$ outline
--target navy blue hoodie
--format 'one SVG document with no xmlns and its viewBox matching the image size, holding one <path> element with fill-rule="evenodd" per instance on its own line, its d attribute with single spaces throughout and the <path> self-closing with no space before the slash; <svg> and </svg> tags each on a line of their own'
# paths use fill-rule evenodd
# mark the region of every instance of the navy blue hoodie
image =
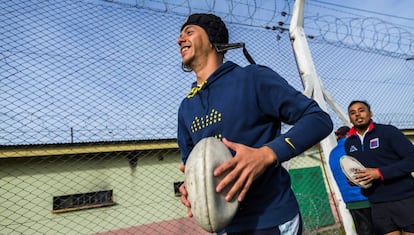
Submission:
<svg viewBox="0 0 414 235">
<path fill-rule="evenodd" d="M 348 155 L 355 157 L 359 161 L 367 168 L 379 168 L 382 175 L 383 179 L 374 181 L 372 186 L 366 189 L 361 189 L 362 193 L 367 197 L 371 203 L 385 202 L 406 199 L 414 196 L 414 179 L 410 172 L 414 172 L 414 146 L 406 136 L 394 126 L 375 123 L 371 122 L 367 132 L 362 141 L 357 134 L 356 129 L 352 128 L 348 134 L 350 134 L 345 143 L 345 149 Z"/>
<path fill-rule="evenodd" d="M 276 153 L 278 162 L 275 166 L 270 167 L 259 177 L 254 181 L 244 200 L 240 204 L 238 212 L 232 222 L 225 230 L 231 232 L 273 227 L 285 223 L 294 217 L 299 211 L 296 199 L 291 189 L 290 174 L 279 164 L 298 155 L 318 142 L 331 133 L 333 127 L 332 122 L 328 114 L 321 110 L 315 101 L 308 98 L 292 87 L 279 75 L 268 67 L 257 65 L 250 65 L 246 67 L 241 67 L 229 61 L 220 66 L 207 80 L 199 90 L 197 84 L 193 82 L 193 90 L 181 103 L 178 114 L 178 142 L 184 164 L 194 145 L 203 138 L 213 136 L 220 139 L 224 137 L 231 141 L 257 148 L 267 145 Z M 281 122 L 293 125 L 286 133 L 281 134 Z"/>
</svg>

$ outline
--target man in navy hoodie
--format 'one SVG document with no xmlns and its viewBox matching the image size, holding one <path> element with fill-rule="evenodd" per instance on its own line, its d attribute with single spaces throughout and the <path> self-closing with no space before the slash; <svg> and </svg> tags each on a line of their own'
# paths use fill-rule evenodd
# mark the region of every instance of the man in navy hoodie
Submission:
<svg viewBox="0 0 414 235">
<path fill-rule="evenodd" d="M 229 41 L 228 30 L 221 18 L 212 14 L 191 14 L 181 28 L 178 43 L 182 60 L 183 71 L 194 71 L 196 78 L 191 90 L 181 103 L 178 113 L 178 144 L 181 152 L 183 163 L 180 170 L 184 171 L 187 158 L 193 147 L 203 138 L 212 136 L 222 140 L 225 145 L 234 152 L 234 157 L 214 170 L 216 176 L 230 171 L 217 186 L 216 191 L 220 192 L 229 185 L 230 189 L 225 198 L 229 201 L 235 196 L 240 203 L 238 210 L 233 220 L 224 230 L 228 235 L 239 234 L 253 234 L 257 235 L 272 234 L 301 234 L 302 224 L 297 201 L 291 187 L 289 174 L 280 164 L 294 157 L 316 144 L 332 132 L 333 126 L 329 115 L 320 108 L 317 103 L 292 87 L 279 75 L 268 67 L 253 64 L 242 68 L 231 61 L 223 62 L 225 51 L 234 47 Z M 188 208 L 188 215 L 192 216 L 190 204 L 187 199 L 185 185 L 180 186 L 181 202 Z M 285 134 L 281 133 L 281 122 L 293 125 Z"/>
<path fill-rule="evenodd" d="M 370 202 L 375 234 L 400 235 L 403 231 L 405 235 L 414 235 L 414 179 L 412 173 L 414 170 L 414 146 L 406 136 L 394 126 L 375 123 L 372 120 L 373 115 L 369 104 L 365 101 L 356 100 L 351 102 L 348 107 L 348 115 L 353 126 L 348 133 L 349 136 L 345 143 L 345 150 L 347 154 L 354 157 L 368 169 L 360 171 L 357 175 L 357 180 L 366 184 L 372 182 L 372 187 L 361 189 L 362 194 L 366 196 Z"/>
</svg>

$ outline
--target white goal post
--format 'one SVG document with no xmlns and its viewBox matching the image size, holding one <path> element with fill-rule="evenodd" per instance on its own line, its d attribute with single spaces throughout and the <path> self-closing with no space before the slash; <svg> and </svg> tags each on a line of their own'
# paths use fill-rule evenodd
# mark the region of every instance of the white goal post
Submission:
<svg viewBox="0 0 414 235">
<path fill-rule="evenodd" d="M 350 125 L 347 116 L 337 104 L 328 92 L 324 88 L 322 82 L 317 74 L 313 61 L 304 30 L 304 0 L 295 0 L 289 31 L 290 38 L 294 53 L 299 72 L 301 77 L 305 95 L 314 99 L 320 106 L 323 110 L 327 111 L 327 104 L 331 105 L 330 106 L 345 124 Z M 347 235 L 356 235 L 356 233 L 351 215 L 346 208 L 337 185 L 333 177 L 332 173 L 329 168 L 328 172 L 327 179 L 334 192 L 335 198 L 333 198 L 339 205 L 340 221 L 343 225 Z M 325 163 L 329 163 L 329 155 L 331 151 L 337 144 L 337 142 L 333 132 L 321 142 Z M 335 210 L 333 214 L 337 214 Z"/>
</svg>

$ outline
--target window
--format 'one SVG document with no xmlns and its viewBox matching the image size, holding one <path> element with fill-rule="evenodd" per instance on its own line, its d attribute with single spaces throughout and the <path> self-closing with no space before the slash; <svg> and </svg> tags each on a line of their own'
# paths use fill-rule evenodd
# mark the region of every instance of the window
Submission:
<svg viewBox="0 0 414 235">
<path fill-rule="evenodd" d="M 86 193 L 57 196 L 53 197 L 53 208 L 52 213 L 59 213 L 78 210 L 94 208 L 109 206 L 116 205 L 113 201 L 113 190 L 106 190 L 104 191 L 90 192 Z"/>
</svg>

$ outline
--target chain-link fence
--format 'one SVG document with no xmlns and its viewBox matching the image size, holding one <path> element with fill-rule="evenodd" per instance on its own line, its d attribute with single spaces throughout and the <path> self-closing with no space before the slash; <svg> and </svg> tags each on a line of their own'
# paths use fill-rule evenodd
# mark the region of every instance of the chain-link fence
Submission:
<svg viewBox="0 0 414 235">
<path fill-rule="evenodd" d="M 181 71 L 181 61 L 176 41 L 180 27 L 190 12 L 214 12 L 222 16 L 228 25 L 231 42 L 244 42 L 256 62 L 273 68 L 299 90 L 303 90 L 286 27 L 293 2 L 285 1 L 254 4 L 242 1 L 227 1 L 221 5 L 213 1 L 131 1 L 77 0 L 53 1 L 25 0 L 11 1 L 0 1 L 0 234 L 201 234 L 205 233 L 186 215 L 186 210 L 177 196 L 177 187 L 184 177 L 179 168 L 181 161 L 176 139 L 177 107 L 189 89 L 195 75 Z M 402 44 L 390 53 L 388 47 L 368 46 L 364 40 L 349 40 L 349 37 L 331 38 L 332 31 L 324 32 L 323 18 L 307 18 L 310 33 L 308 37 L 315 64 L 325 87 L 344 109 L 351 100 L 361 98 L 370 101 L 378 121 L 394 124 L 401 128 L 412 128 L 414 124 L 414 112 L 412 106 L 414 82 L 410 78 L 414 64 L 409 58 L 412 42 L 412 34 L 400 33 L 401 39 L 390 42 Z M 295 192 L 300 202 L 306 232 L 314 233 L 327 227 L 337 227 L 338 223 L 336 208 L 326 176 L 326 165 L 322 159 L 320 149 L 316 146 L 288 163 Z M 241 51 L 232 50 L 225 57 L 242 65 L 248 64 Z M 342 123 L 333 112 L 329 110 L 337 128 Z M 394 39 L 396 34 L 390 31 L 389 38 Z"/>
</svg>

